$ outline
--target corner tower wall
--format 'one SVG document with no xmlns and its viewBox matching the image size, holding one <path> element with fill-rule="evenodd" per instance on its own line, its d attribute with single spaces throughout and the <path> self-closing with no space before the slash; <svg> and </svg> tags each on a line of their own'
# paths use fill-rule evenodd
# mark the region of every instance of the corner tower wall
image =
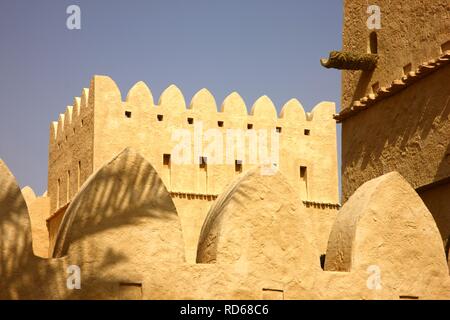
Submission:
<svg viewBox="0 0 450 320">
<path fill-rule="evenodd" d="M 269 97 L 263 96 L 255 102 L 249 115 L 244 100 L 236 93 L 230 94 L 223 102 L 218 113 L 214 96 L 205 88 L 196 93 L 187 108 L 182 92 L 175 86 L 170 86 L 161 95 L 157 104 L 150 90 L 143 82 L 138 82 L 128 93 L 124 102 L 119 89 L 113 80 L 105 76 L 94 76 L 90 84 L 87 113 L 88 120 L 80 131 L 82 138 L 72 139 L 73 143 L 61 152 L 51 155 L 49 186 L 61 176 L 62 185 L 65 185 L 65 171 L 77 164 L 82 156 L 87 165 L 81 181 L 127 147 L 134 149 L 145 157 L 157 171 L 173 198 L 182 223 L 188 261 L 195 261 L 196 249 L 201 228 L 210 206 L 225 187 L 242 173 L 258 165 L 264 156 L 257 149 L 254 155 L 248 147 L 256 134 L 265 133 L 269 154 L 274 146 L 271 132 L 279 131 L 279 155 L 278 169 L 286 175 L 302 201 L 313 206 L 323 206 L 336 210 L 339 202 L 337 167 L 336 125 L 332 117 L 335 111 L 335 103 L 323 102 L 317 105 L 311 113 L 306 113 L 300 103 L 294 99 L 285 104 L 278 117 L 276 109 Z M 181 139 L 174 136 L 180 129 L 191 136 L 188 141 L 192 154 L 190 163 L 176 164 L 173 153 Z M 244 146 L 234 148 L 231 162 L 226 162 L 227 144 L 227 133 L 228 129 L 245 131 Z M 223 161 L 214 163 L 210 160 L 215 152 L 211 152 L 212 138 L 219 138 L 218 142 L 223 145 Z M 201 125 L 203 134 L 200 141 L 195 141 L 195 133 Z M 206 166 L 198 163 L 198 156 L 207 158 Z M 55 150 L 55 145 L 63 135 L 58 135 L 50 150 Z M 64 204 L 61 194 L 67 189 L 61 188 L 59 206 Z M 50 197 L 56 197 L 55 189 L 49 188 Z M 200 144 L 203 150 L 195 153 Z M 56 200 L 51 207 L 56 210 Z M 239 155 L 243 147 L 244 153 Z M 79 190 L 74 186 L 71 190 Z"/>
</svg>

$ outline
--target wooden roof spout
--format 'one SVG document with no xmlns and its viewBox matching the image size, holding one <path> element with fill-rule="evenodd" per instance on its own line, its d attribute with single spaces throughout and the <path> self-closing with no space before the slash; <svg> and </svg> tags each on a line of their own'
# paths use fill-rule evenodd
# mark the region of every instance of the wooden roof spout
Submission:
<svg viewBox="0 0 450 320">
<path fill-rule="evenodd" d="M 376 66 L 378 61 L 378 55 L 374 54 L 360 54 L 349 52 L 331 51 L 328 59 L 320 59 L 321 65 L 327 68 L 333 68 L 341 70 L 360 70 L 369 71 L 374 70 Z"/>
</svg>

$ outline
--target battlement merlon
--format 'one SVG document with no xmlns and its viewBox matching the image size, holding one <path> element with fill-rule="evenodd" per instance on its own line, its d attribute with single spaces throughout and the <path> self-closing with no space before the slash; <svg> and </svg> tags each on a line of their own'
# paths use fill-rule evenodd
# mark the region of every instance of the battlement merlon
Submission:
<svg viewBox="0 0 450 320">
<path fill-rule="evenodd" d="M 257 99 L 249 112 L 243 99 L 237 92 L 233 92 L 225 98 L 218 112 L 215 98 L 205 87 L 195 94 L 187 108 L 184 96 L 177 86 L 171 85 L 162 92 L 157 104 L 154 103 L 153 94 L 147 85 L 142 81 L 137 82 L 128 92 L 125 101 L 122 101 L 122 96 L 120 90 L 116 84 L 110 77 L 97 75 L 92 78 L 89 89 L 83 88 L 81 97 L 75 97 L 72 105 L 67 107 L 65 113 L 59 116 L 56 128 L 52 122 L 51 131 L 55 141 L 63 141 L 65 137 L 64 133 L 76 127 L 86 114 L 89 109 L 103 107 L 111 109 L 114 105 L 119 109 L 121 118 L 124 111 L 138 112 L 147 108 L 152 108 L 156 111 L 168 111 L 172 113 L 178 113 L 189 111 L 195 114 L 226 114 L 227 116 L 244 117 L 251 119 L 264 119 L 275 122 L 279 120 L 289 124 L 304 124 L 308 122 L 329 120 L 333 119 L 335 104 L 331 102 L 322 102 L 316 105 L 311 112 L 306 112 L 300 102 L 296 99 L 292 99 L 285 103 L 278 117 L 276 108 L 270 98 L 264 95 Z"/>
<path fill-rule="evenodd" d="M 164 90 L 155 104 L 152 92 L 144 82 L 140 81 L 129 90 L 124 101 L 117 85 L 112 79 L 106 76 L 93 76 L 89 89 L 83 89 L 81 97 L 76 97 L 73 102 L 50 128 L 49 169 L 48 186 L 52 211 L 61 207 L 71 199 L 90 175 L 112 157 L 127 147 L 137 150 L 153 164 L 158 172 L 165 172 L 162 157 L 172 153 L 177 142 L 171 139 L 174 129 L 185 129 L 193 131 L 197 124 L 202 124 L 203 133 L 210 129 L 216 129 L 223 134 L 229 129 L 239 129 L 246 132 L 250 129 L 262 129 L 280 132 L 280 143 L 279 162 L 281 170 L 288 170 L 285 175 L 297 178 L 300 167 L 308 167 L 308 181 L 298 182 L 309 184 L 302 200 L 310 200 L 327 203 L 338 203 L 336 123 L 333 118 L 335 111 L 335 104 L 331 102 L 322 102 L 316 105 L 311 112 L 306 112 L 298 99 L 290 99 L 281 109 L 279 115 L 274 104 L 268 96 L 262 96 L 255 101 L 249 112 L 243 99 L 236 91 L 226 97 L 218 110 L 215 98 L 207 89 L 202 89 L 195 94 L 188 106 L 180 89 L 173 85 Z M 182 170 L 172 166 L 172 173 L 161 173 L 163 181 L 168 184 L 169 190 L 174 192 L 219 194 L 226 183 L 234 178 L 234 166 L 228 165 L 220 169 L 209 167 L 207 187 L 199 185 L 204 182 L 194 182 L 202 176 L 198 166 L 185 166 Z M 245 164 L 249 154 L 245 154 L 243 159 L 235 158 L 243 162 L 243 171 L 251 168 Z M 187 179 L 186 175 L 198 178 Z"/>
</svg>

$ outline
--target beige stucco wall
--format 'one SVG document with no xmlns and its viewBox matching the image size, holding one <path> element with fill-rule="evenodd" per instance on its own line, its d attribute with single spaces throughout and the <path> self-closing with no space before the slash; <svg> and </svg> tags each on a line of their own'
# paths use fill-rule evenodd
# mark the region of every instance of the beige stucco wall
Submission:
<svg viewBox="0 0 450 320">
<path fill-rule="evenodd" d="M 450 108 L 448 102 L 450 98 L 450 88 L 447 83 L 450 76 L 450 66 L 447 65 L 417 81 L 390 97 L 378 101 L 366 109 L 342 121 L 342 188 L 344 202 L 365 182 L 393 170 L 398 171 L 418 190 L 450 176 Z M 447 0 L 417 1 L 396 1 L 380 0 L 369 3 L 381 7 L 381 30 L 369 30 L 365 24 L 369 15 L 366 11 L 368 6 L 367 1 L 345 1 L 345 11 L 343 35 L 343 50 L 359 53 L 367 52 L 370 32 L 377 31 L 379 63 L 373 72 L 343 71 L 342 78 L 342 108 L 349 108 L 355 100 L 373 92 L 372 86 L 376 83 L 381 87 L 388 87 L 394 80 L 401 79 L 408 64 L 413 72 L 421 64 L 437 57 L 445 50 L 450 50 L 450 5 Z M 444 189 L 432 187 L 420 194 L 435 218 L 444 239 L 449 232 L 447 217 L 450 213 L 442 201 Z"/>
<path fill-rule="evenodd" d="M 249 113 L 245 103 L 237 93 L 230 94 L 224 101 L 218 111 L 215 99 L 208 90 L 202 89 L 193 97 L 188 107 L 180 90 L 172 85 L 163 92 L 156 104 L 150 90 L 143 82 L 139 82 L 130 89 L 123 102 L 121 92 L 113 80 L 105 76 L 93 76 L 89 90 L 84 90 L 80 102 L 81 118 L 85 118 L 85 125 L 80 131 L 82 136 L 68 136 L 69 145 L 54 151 L 56 142 L 69 131 L 65 129 L 61 135 L 60 126 L 56 132 L 56 141 L 51 141 L 49 169 L 49 197 L 56 197 L 55 182 L 59 176 L 61 180 L 59 208 L 65 204 L 67 170 L 74 171 L 80 158 L 89 165 L 92 158 L 92 167 L 83 165 L 82 181 L 99 168 L 112 157 L 127 147 L 133 148 L 152 163 L 171 193 L 180 216 L 186 243 L 186 252 L 189 262 L 195 262 L 196 247 L 202 224 L 211 203 L 240 172 L 236 172 L 234 160 L 241 160 L 243 173 L 258 164 L 252 162 L 248 146 L 252 140 L 251 134 L 266 128 L 268 151 L 272 148 L 271 131 L 280 128 L 279 170 L 285 174 L 302 200 L 330 204 L 335 207 L 339 203 L 337 165 L 336 125 L 332 117 L 335 111 L 335 104 L 328 102 L 319 103 L 310 113 L 306 113 L 300 103 L 294 99 L 287 102 L 278 116 L 275 107 L 269 98 L 264 96 L 257 100 Z M 163 163 L 163 154 L 171 154 L 180 140 L 171 137 L 177 129 L 185 129 L 194 136 L 194 130 L 200 130 L 204 133 L 213 128 L 222 140 L 224 160 L 220 163 L 212 163 L 212 155 L 207 151 L 211 136 L 203 136 L 203 151 L 196 152 L 194 137 L 190 142 L 192 160 L 190 164 L 177 164 L 172 160 L 169 167 Z M 238 156 L 237 150 L 233 151 L 231 163 L 225 162 L 227 151 L 227 129 L 241 129 L 248 135 L 244 140 L 244 156 Z M 209 160 L 206 170 L 195 163 L 197 156 L 206 156 Z M 305 177 L 300 176 L 300 166 L 307 167 Z M 69 200 L 76 194 L 77 186 L 72 186 Z M 262 160 L 256 149 L 256 162 Z M 71 126 L 77 125 L 80 120 L 73 120 Z M 52 209 L 56 209 L 56 202 L 52 201 Z M 192 118 L 194 123 L 188 124 L 188 118 Z M 253 126 L 253 130 L 247 130 L 249 124 Z M 326 219 L 325 224 L 331 224 L 330 220 Z M 131 112 L 128 118 L 124 112 Z M 224 124 L 219 126 L 219 120 Z"/>
<path fill-rule="evenodd" d="M 374 72 L 344 71 L 342 78 L 342 108 L 348 108 L 352 102 L 370 93 L 374 83 L 378 82 L 381 87 L 386 86 L 394 80 L 403 77 L 403 67 L 410 63 L 413 70 L 425 61 L 436 58 L 441 52 L 441 46 L 450 40 L 450 12 L 448 0 L 406 1 L 378 0 L 368 2 L 364 0 L 344 0 L 343 50 L 358 53 L 367 53 L 370 32 L 376 31 L 378 39 L 378 50 L 379 60 L 378 65 Z M 369 16 L 367 9 L 369 5 L 378 5 L 381 10 L 381 30 L 369 30 L 366 23 Z"/>
<path fill-rule="evenodd" d="M 93 150 L 94 128 L 93 105 L 89 100 L 89 89 L 83 89 L 81 96 L 75 98 L 72 106 L 68 106 L 64 114 L 60 115 L 58 121 L 53 122 L 50 127 L 48 171 L 48 196 L 50 199 L 50 210 L 52 214 L 59 208 L 68 203 L 76 194 L 83 183 L 93 173 Z M 58 178 L 60 182 L 58 191 Z"/>
<path fill-rule="evenodd" d="M 425 204 L 433 215 L 439 229 L 442 239 L 445 241 L 450 238 L 450 203 L 449 199 L 450 191 L 450 183 L 446 183 L 444 184 L 435 186 L 423 191 L 418 192 Z"/>
<path fill-rule="evenodd" d="M 342 140 L 342 183 L 344 200 L 348 198 L 362 183 L 389 171 L 395 170 L 399 172 L 416 188 L 421 187 L 450 176 L 450 168 L 448 164 L 450 159 L 450 107 L 448 103 L 450 96 L 450 89 L 448 85 L 448 79 L 450 75 L 450 66 L 446 66 L 413 84 L 394 96 L 382 100 L 375 105 L 343 121 Z"/>
<path fill-rule="evenodd" d="M 32 254 L 30 224 L 24 199 L 11 173 L 0 161 L 0 221 L 2 250 L 0 256 L 0 299 L 269 299 L 399 299 L 401 295 L 416 296 L 421 299 L 450 299 L 450 277 L 442 275 L 444 255 L 438 233 L 426 208 L 417 204 L 419 198 L 405 181 L 382 186 L 378 182 L 375 194 L 369 194 L 365 187 L 359 192 L 369 196 L 361 201 L 376 209 L 362 211 L 367 218 L 357 226 L 356 243 L 358 262 L 369 260 L 384 266 L 390 266 L 392 256 L 397 266 L 406 258 L 409 267 L 404 266 L 401 270 L 413 281 L 403 283 L 403 290 L 399 291 L 396 272 L 382 272 L 382 290 L 372 290 L 367 287 L 368 274 L 363 265 L 347 272 L 321 271 L 310 225 L 314 219 L 296 199 L 295 192 L 283 176 L 260 176 L 250 173 L 238 179 L 236 188 L 231 187 L 224 195 L 228 201 L 215 207 L 220 220 L 212 223 L 227 231 L 218 233 L 216 238 L 221 258 L 214 263 L 198 264 L 185 263 L 181 227 L 174 203 L 167 189 L 150 164 L 140 155 L 130 150 L 126 150 L 102 167 L 88 180 L 72 202 L 62 224 L 53 258 L 41 260 Z M 418 224 L 417 228 L 410 227 L 399 230 L 402 237 L 389 237 L 392 224 L 400 228 L 398 221 L 419 214 L 422 220 L 416 219 L 410 223 Z M 73 274 L 68 267 L 76 265 L 81 269 L 81 289 L 71 289 L 67 287 L 68 278 Z M 233 209 L 247 207 L 242 200 L 247 195 L 252 200 L 249 209 L 262 209 L 246 212 Z M 371 249 L 380 236 L 387 245 L 382 251 Z M 396 205 L 391 207 L 385 198 L 392 194 L 407 196 L 396 198 Z M 408 272 L 411 263 L 417 263 L 411 269 L 423 267 L 424 272 Z M 251 231 L 251 240 L 241 247 L 242 239 L 249 236 L 244 230 Z M 236 228 L 240 221 L 247 221 L 245 229 Z M 404 251 L 405 242 L 414 241 Z M 420 241 L 418 235 L 427 237 L 426 241 Z M 424 258 L 432 255 L 433 262 Z M 273 233 L 266 238 L 265 231 Z"/>
<path fill-rule="evenodd" d="M 48 257 L 49 243 L 49 232 L 47 228 L 46 220 L 50 213 L 50 200 L 47 196 L 37 197 L 34 192 L 31 188 L 27 186 L 21 190 L 27 206 L 30 218 L 32 234 L 33 251 L 35 255 L 44 258 Z"/>
<path fill-rule="evenodd" d="M 416 190 L 450 177 L 450 107 L 448 103 L 450 96 L 450 88 L 447 83 L 450 76 L 450 65 L 441 68 L 428 76 L 412 84 L 400 92 L 391 97 L 381 100 L 372 106 L 343 121 L 342 138 L 342 185 L 344 202 L 364 182 L 388 172 L 395 170 L 401 173 Z M 440 199 L 444 197 L 445 189 L 433 187 L 423 194 L 424 200 L 434 216 L 442 233 L 442 237 L 448 236 L 449 230 L 448 222 L 446 217 L 450 212 Z"/>
<path fill-rule="evenodd" d="M 325 270 L 330 271 L 356 271 L 379 272 L 382 282 L 380 292 L 387 286 L 395 288 L 399 296 L 415 296 L 419 297 L 436 294 L 436 287 L 440 287 L 441 281 L 448 281 L 448 271 L 446 258 L 440 235 L 435 222 L 432 216 L 416 192 L 401 175 L 396 172 L 392 172 L 363 184 L 350 198 L 344 205 L 335 222 L 329 238 Z"/>
</svg>

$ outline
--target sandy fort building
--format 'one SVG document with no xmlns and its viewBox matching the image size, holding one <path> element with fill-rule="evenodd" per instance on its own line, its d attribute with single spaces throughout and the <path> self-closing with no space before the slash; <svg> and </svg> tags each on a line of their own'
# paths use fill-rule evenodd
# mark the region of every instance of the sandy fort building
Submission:
<svg viewBox="0 0 450 320">
<path fill-rule="evenodd" d="M 449 83 L 450 71 L 450 5 L 447 0 L 415 1 L 396 1 L 380 0 L 372 3 L 380 8 L 381 29 L 368 29 L 367 24 L 368 14 L 366 1 L 344 1 L 343 51 L 359 54 L 371 53 L 377 55 L 379 61 L 373 70 L 344 70 L 342 77 L 342 108 L 336 118 L 342 125 L 342 178 L 343 202 L 365 182 L 394 170 L 400 172 L 416 190 L 434 216 L 444 241 L 450 236 L 450 204 L 448 197 L 450 190 L 450 87 Z"/>
<path fill-rule="evenodd" d="M 146 84 L 138 82 L 123 96 L 114 81 L 106 76 L 96 76 L 50 128 L 48 175 L 48 191 L 39 197 L 28 186 L 21 190 L 5 162 L 0 161 L 0 299 L 450 299 L 450 243 L 442 244 L 450 233 L 448 192 L 449 178 L 448 154 L 450 123 L 448 75 L 450 67 L 448 1 L 409 2 L 377 1 L 382 13 L 381 29 L 367 29 L 367 1 L 345 1 L 343 50 L 333 57 L 355 59 L 364 70 L 344 70 L 343 75 L 342 109 L 337 114 L 333 102 L 321 102 L 308 113 L 295 98 L 277 109 L 267 95 L 257 99 L 249 109 L 238 93 L 232 93 L 219 105 L 209 90 L 202 89 L 187 103 L 181 91 L 173 85 L 164 90 L 157 101 Z M 339 202 L 336 135 L 336 121 L 343 126 L 342 156 L 343 206 Z"/>
<path fill-rule="evenodd" d="M 317 216 L 317 230 L 323 232 L 322 247 L 324 252 L 329 230 L 339 204 L 337 165 L 336 126 L 332 117 L 335 112 L 335 104 L 328 102 L 319 103 L 310 113 L 306 113 L 300 103 L 294 99 L 287 102 L 278 116 L 275 106 L 267 95 L 259 98 L 248 113 L 245 101 L 236 93 L 229 94 L 218 110 L 214 96 L 205 88 L 195 94 L 188 107 L 181 91 L 173 85 L 166 89 L 155 104 L 151 90 L 142 82 L 137 83 L 123 100 L 119 89 L 110 77 L 94 76 L 88 89 L 83 89 L 81 97 L 74 98 L 74 102 L 50 127 L 48 194 L 52 216 L 49 220 L 50 238 L 52 243 L 68 202 L 72 200 L 88 177 L 125 148 L 133 148 L 150 161 L 167 187 L 176 205 L 182 222 L 188 257 L 194 259 L 200 230 L 211 204 L 237 176 L 260 164 L 266 165 L 268 170 L 273 166 L 287 176 L 303 202 L 322 211 Z M 179 143 L 187 141 L 188 147 L 180 157 L 187 161 L 180 163 L 175 158 L 180 152 Z"/>
</svg>

